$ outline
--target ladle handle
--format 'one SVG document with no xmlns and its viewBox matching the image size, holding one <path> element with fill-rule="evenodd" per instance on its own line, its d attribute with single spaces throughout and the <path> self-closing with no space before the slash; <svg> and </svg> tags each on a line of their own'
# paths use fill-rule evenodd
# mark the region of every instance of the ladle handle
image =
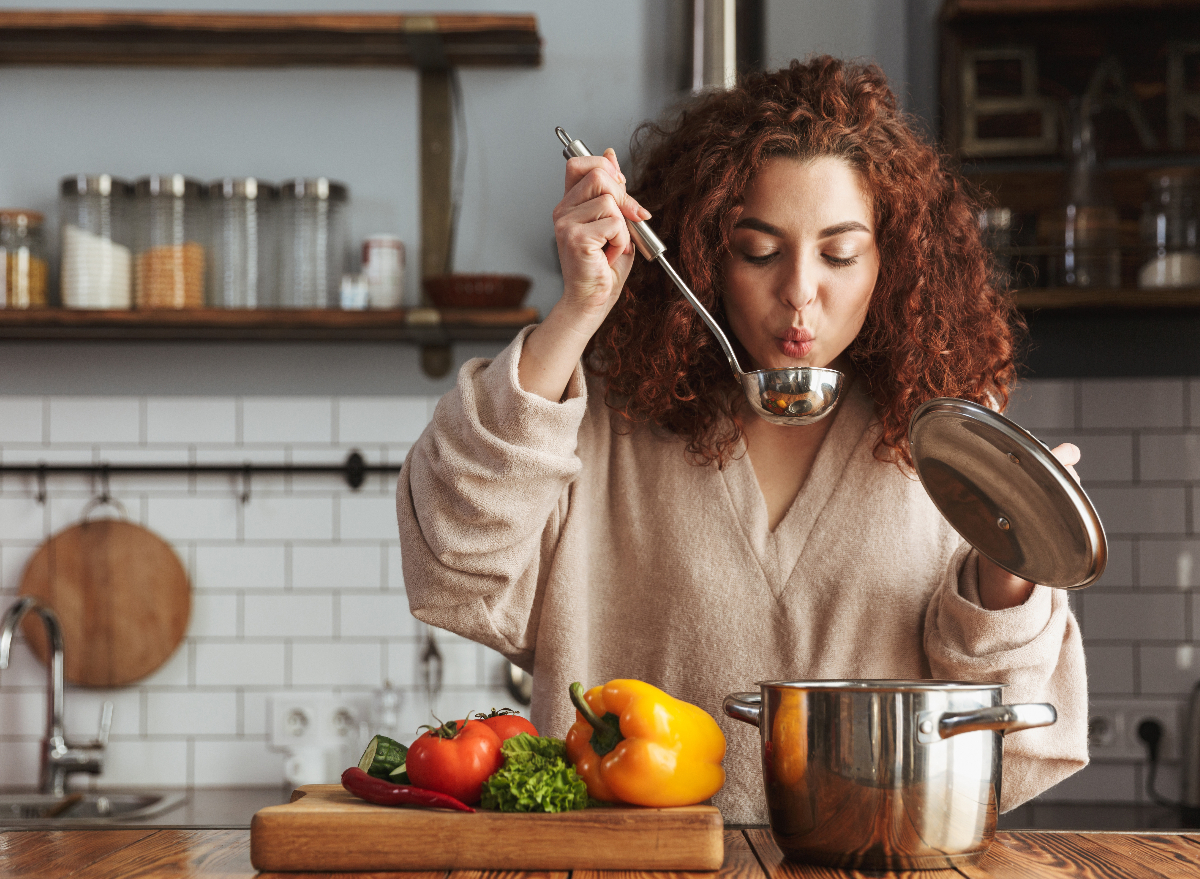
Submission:
<svg viewBox="0 0 1200 879">
<path fill-rule="evenodd" d="M 637 250 L 649 261 L 657 261 L 717 339 L 735 375 L 740 381 L 743 374 L 730 342 L 723 331 L 665 257 L 666 247 L 645 221 L 627 221 L 631 236 Z M 581 140 L 572 138 L 562 127 L 556 127 L 555 133 L 564 146 L 564 158 L 593 156 Z"/>
</svg>

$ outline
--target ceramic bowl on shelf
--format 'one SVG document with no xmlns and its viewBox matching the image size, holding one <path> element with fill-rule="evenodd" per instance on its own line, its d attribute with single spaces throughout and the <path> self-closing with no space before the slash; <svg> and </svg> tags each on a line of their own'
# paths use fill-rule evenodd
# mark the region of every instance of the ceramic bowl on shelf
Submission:
<svg viewBox="0 0 1200 879">
<path fill-rule="evenodd" d="M 431 303 L 438 308 L 516 308 L 522 303 L 531 284 L 531 278 L 519 275 L 489 274 L 449 274 L 423 278 L 423 288 Z"/>
</svg>

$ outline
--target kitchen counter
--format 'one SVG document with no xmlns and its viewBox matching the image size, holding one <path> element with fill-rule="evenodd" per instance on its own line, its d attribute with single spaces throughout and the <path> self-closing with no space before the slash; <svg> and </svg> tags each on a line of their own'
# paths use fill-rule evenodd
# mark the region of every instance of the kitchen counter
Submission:
<svg viewBox="0 0 1200 879">
<path fill-rule="evenodd" d="M 250 832 L 242 829 L 159 829 L 145 827 L 134 829 L 13 830 L 0 832 L 0 877 L 68 876 L 77 879 L 159 877 L 220 877 L 224 879 L 296 879 L 303 876 L 333 878 L 333 874 L 256 874 L 250 863 Z M 897 874 L 872 872 L 873 877 L 966 877 L 970 879 L 993 877 L 1042 877 L 1117 876 L 1131 879 L 1173 877 L 1195 879 L 1200 861 L 1200 833 L 1100 833 L 1011 831 L 998 833 L 994 844 L 978 864 L 951 871 Z M 713 876 L 722 879 L 801 879 L 809 878 L 865 875 L 785 862 L 766 829 L 726 830 L 724 867 Z M 387 874 L 421 879 L 483 879 L 489 874 L 472 871 L 450 873 Z M 585 879 L 560 873 L 504 873 L 504 879 Z M 645 877 L 678 877 L 690 874 L 645 873 Z M 621 873 L 622 879 L 635 879 L 637 873 Z M 342 879 L 350 879 L 354 874 L 336 874 Z"/>
</svg>

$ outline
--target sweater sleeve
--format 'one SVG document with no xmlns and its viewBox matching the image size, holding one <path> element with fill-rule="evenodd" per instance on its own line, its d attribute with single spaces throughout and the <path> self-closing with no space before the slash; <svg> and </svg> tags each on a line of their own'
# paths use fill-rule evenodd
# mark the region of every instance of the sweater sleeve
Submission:
<svg viewBox="0 0 1200 879">
<path fill-rule="evenodd" d="M 994 611 L 983 609 L 978 598 L 977 553 L 965 544 L 954 556 L 945 581 L 932 597 L 926 616 L 925 649 L 934 679 L 992 681 L 1006 685 L 1002 697 L 1006 704 L 1045 702 L 1054 705 L 1058 719 L 1054 725 L 1005 734 L 1000 811 L 1008 811 L 1051 787 L 1087 764 L 1087 683 L 1081 635 L 1063 590 L 1036 585 L 1024 604 L 1008 609 Z"/>
<path fill-rule="evenodd" d="M 563 401 L 556 404 L 521 389 L 516 371 L 528 327 L 495 360 L 473 359 L 462 366 L 455 387 L 438 402 L 432 420 L 407 455 L 397 486 L 397 510 L 405 587 L 413 614 L 419 619 L 491 647 L 530 671 L 543 581 L 543 559 L 551 556 L 569 501 L 569 486 L 582 466 L 575 450 L 586 405 L 586 386 L 580 366 L 575 369 Z"/>
</svg>

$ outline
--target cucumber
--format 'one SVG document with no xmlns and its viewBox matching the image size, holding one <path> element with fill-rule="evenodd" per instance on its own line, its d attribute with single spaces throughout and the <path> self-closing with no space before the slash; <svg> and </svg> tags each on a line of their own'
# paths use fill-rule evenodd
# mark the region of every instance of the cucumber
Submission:
<svg viewBox="0 0 1200 879">
<path fill-rule="evenodd" d="M 395 781 L 397 776 L 405 773 L 407 750 L 406 746 L 386 736 L 376 735 L 370 741 L 359 762 L 358 767 L 369 775 Z"/>
</svg>

